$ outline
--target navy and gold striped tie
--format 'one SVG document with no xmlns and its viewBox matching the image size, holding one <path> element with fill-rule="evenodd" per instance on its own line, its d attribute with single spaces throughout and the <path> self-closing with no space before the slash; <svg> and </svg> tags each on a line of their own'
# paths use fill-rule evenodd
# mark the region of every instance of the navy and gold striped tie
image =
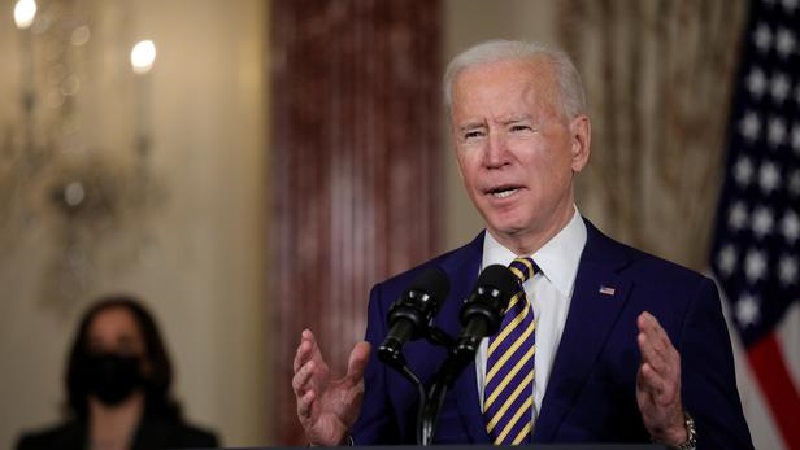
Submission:
<svg viewBox="0 0 800 450">
<path fill-rule="evenodd" d="M 499 333 L 489 339 L 484 394 L 484 415 L 487 425 L 487 431 L 495 445 L 517 445 L 530 443 L 533 428 L 532 419 L 533 402 L 532 387 L 534 374 L 535 324 L 532 308 L 526 298 L 522 284 L 540 270 L 531 258 L 517 258 L 508 267 L 519 278 L 519 292 L 510 299 Z"/>
</svg>

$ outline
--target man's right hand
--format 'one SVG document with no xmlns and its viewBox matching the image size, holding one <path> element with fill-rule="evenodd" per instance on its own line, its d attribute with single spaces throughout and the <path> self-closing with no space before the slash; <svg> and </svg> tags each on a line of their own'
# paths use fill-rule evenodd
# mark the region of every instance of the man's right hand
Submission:
<svg viewBox="0 0 800 450">
<path fill-rule="evenodd" d="M 358 415 L 364 391 L 364 373 L 369 356 L 370 347 L 367 342 L 357 342 L 350 355 L 346 375 L 340 379 L 332 380 L 329 367 L 323 358 L 321 352 L 312 332 L 307 329 L 302 332 L 300 342 L 294 360 L 294 374 L 292 385 L 296 398 L 297 415 L 311 445 L 342 445 L 348 431 L 354 423 Z"/>
</svg>

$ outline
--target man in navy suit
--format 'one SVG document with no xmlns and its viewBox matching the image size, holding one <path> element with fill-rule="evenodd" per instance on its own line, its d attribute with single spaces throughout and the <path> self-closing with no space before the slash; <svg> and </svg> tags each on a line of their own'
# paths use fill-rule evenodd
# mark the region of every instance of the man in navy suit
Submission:
<svg viewBox="0 0 800 450">
<path fill-rule="evenodd" d="M 417 397 L 414 385 L 370 355 L 388 333 L 386 314 L 390 306 L 422 271 L 436 265 L 446 272 L 453 288 L 436 319 L 436 325 L 454 336 L 460 329 L 459 310 L 482 268 L 495 264 L 507 265 L 517 257 L 531 257 L 540 270 L 521 285 L 535 317 L 535 348 L 531 387 L 523 390 L 533 408 L 520 419 L 531 422 L 521 442 L 657 442 L 681 449 L 752 449 L 752 444 L 736 387 L 731 346 L 715 284 L 699 274 L 618 243 L 600 232 L 580 215 L 574 201 L 574 177 L 586 166 L 590 152 L 590 123 L 579 74 L 565 53 L 539 44 L 510 41 L 488 41 L 465 51 L 451 62 L 445 76 L 445 98 L 458 165 L 467 193 L 486 222 L 486 229 L 469 244 L 375 286 L 371 292 L 366 340 L 353 348 L 345 377 L 333 379 L 311 331 L 304 331 L 295 357 L 293 386 L 297 401 L 297 414 L 312 445 L 416 443 Z M 485 338 L 474 362 L 461 373 L 443 402 L 434 444 L 491 443 L 484 412 L 487 371 L 487 343 Z M 421 340 L 408 343 L 403 352 L 411 370 L 427 382 L 446 358 L 446 350 Z"/>
</svg>

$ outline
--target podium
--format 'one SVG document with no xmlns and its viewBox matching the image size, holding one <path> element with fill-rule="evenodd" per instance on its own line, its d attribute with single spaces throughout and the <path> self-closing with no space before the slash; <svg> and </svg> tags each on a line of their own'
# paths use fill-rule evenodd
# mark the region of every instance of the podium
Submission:
<svg viewBox="0 0 800 450">
<path fill-rule="evenodd" d="M 546 450 L 668 450 L 668 446 L 657 444 L 604 444 L 540 444 L 524 446 L 504 447 L 502 448 L 515 448 L 537 450 L 537 449 Z M 426 447 L 420 446 L 405 445 L 389 446 L 370 446 L 356 445 L 354 446 L 347 446 L 325 447 L 326 449 L 348 450 L 419 450 Z M 485 445 L 435 445 L 429 447 L 439 450 L 497 450 L 499 446 Z M 272 446 L 274 447 L 266 447 L 228 448 L 228 450 L 278 450 L 303 449 L 308 450 L 309 447 Z M 196 450 L 212 450 L 210 449 L 193 449 Z"/>
</svg>

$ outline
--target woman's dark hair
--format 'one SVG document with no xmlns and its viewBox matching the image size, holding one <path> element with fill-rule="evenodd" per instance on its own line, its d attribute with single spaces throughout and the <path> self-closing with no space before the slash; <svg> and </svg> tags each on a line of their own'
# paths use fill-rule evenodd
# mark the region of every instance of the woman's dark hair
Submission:
<svg viewBox="0 0 800 450">
<path fill-rule="evenodd" d="M 124 294 L 105 295 L 95 301 L 83 315 L 69 353 L 66 370 L 67 409 L 74 418 L 85 420 L 88 416 L 88 400 L 89 390 L 84 376 L 86 363 L 89 355 L 89 332 L 91 324 L 99 314 L 110 309 L 123 308 L 131 313 L 143 338 L 145 350 L 145 358 L 149 365 L 149 370 L 145 378 L 144 388 L 145 398 L 145 414 L 163 416 L 174 419 L 179 419 L 181 414 L 180 407 L 171 397 L 171 386 L 173 378 L 173 369 L 163 339 L 153 316 L 135 296 Z"/>
</svg>

